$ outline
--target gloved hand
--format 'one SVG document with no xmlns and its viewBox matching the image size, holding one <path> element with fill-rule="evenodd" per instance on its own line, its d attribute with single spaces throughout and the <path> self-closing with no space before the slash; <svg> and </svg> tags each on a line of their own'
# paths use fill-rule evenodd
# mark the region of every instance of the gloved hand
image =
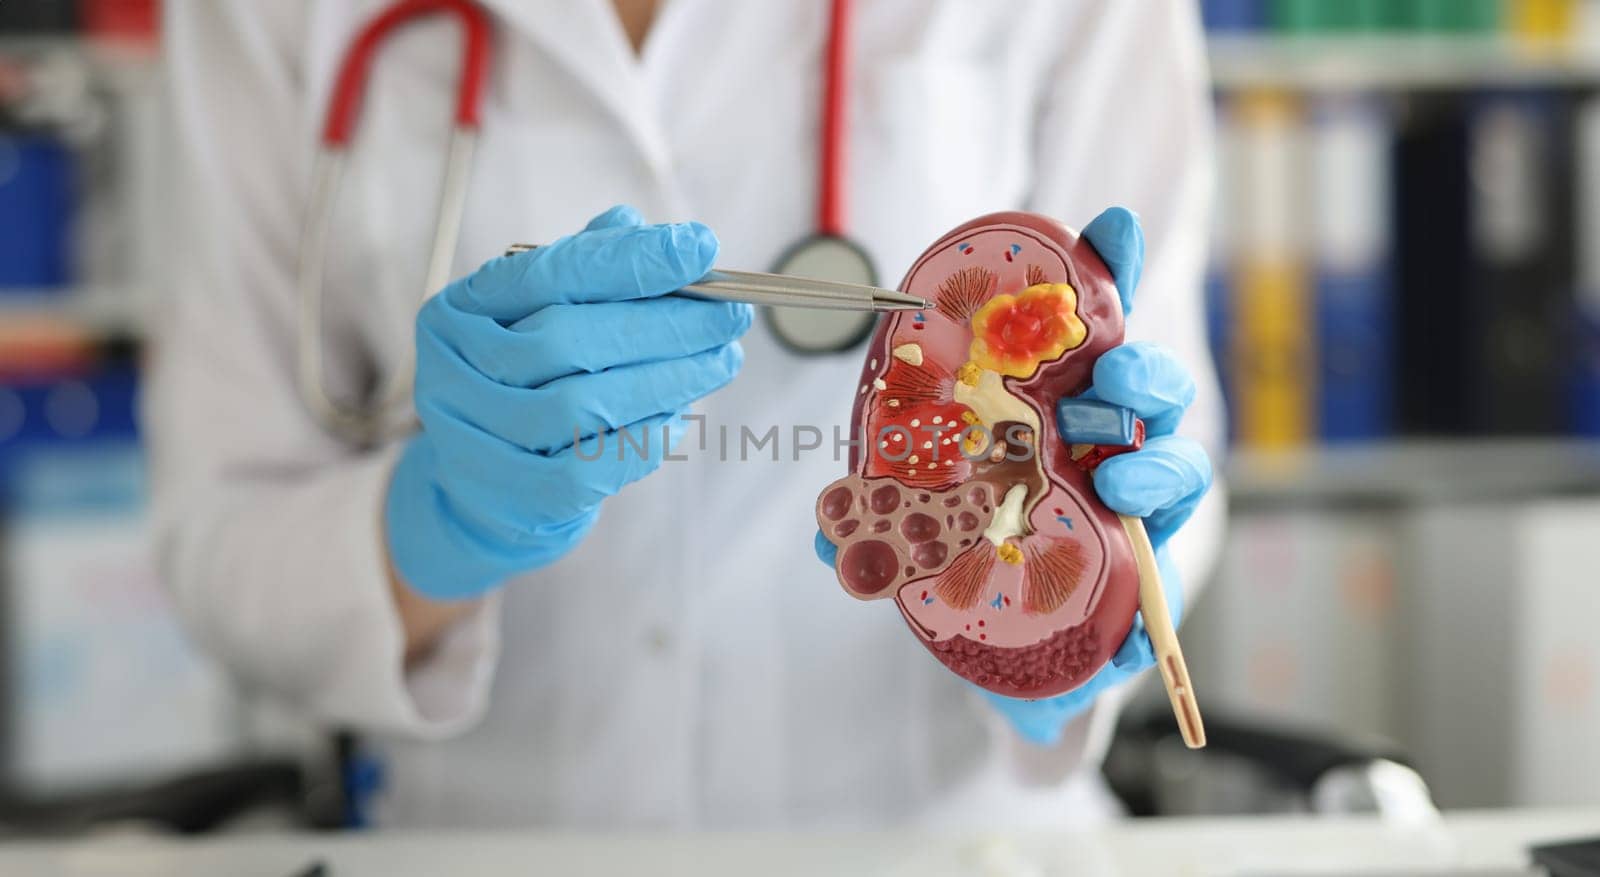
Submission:
<svg viewBox="0 0 1600 877">
<path fill-rule="evenodd" d="M 1182 583 L 1165 545 L 1190 516 L 1213 481 L 1211 461 L 1197 441 L 1173 434 L 1197 390 L 1187 370 L 1170 352 L 1150 343 L 1134 342 L 1108 350 L 1095 364 L 1092 387 L 1084 396 L 1130 408 L 1145 422 L 1147 438 L 1141 450 L 1112 457 L 1100 464 L 1093 474 L 1096 491 L 1109 508 L 1120 513 L 1143 518 L 1153 543 L 1175 624 L 1183 611 Z M 1131 631 L 1111 661 L 1079 688 L 1058 697 L 1029 701 L 983 691 L 985 696 L 1025 739 L 1044 746 L 1058 742 L 1066 723 L 1089 707 L 1098 695 L 1154 665 L 1153 648 L 1139 614 Z M 1126 315 L 1131 313 L 1134 293 L 1142 271 L 1144 240 L 1136 215 L 1123 208 L 1108 208 L 1082 231 L 1111 271 Z M 837 549 L 819 530 L 815 539 L 818 556 L 832 567 Z"/>
<path fill-rule="evenodd" d="M 680 416 L 691 403 L 730 382 L 743 361 L 737 339 L 752 323 L 749 306 L 662 296 L 704 276 L 711 269 L 719 245 L 712 231 L 696 223 L 646 226 L 634 209 L 620 205 L 592 220 L 584 231 L 530 252 L 491 260 L 474 273 L 449 285 L 423 307 L 416 321 L 417 364 L 415 402 L 423 429 L 409 440 L 392 476 L 386 504 L 387 543 L 397 571 L 414 590 L 436 599 L 461 599 L 483 594 L 513 575 L 553 562 L 583 538 L 596 520 L 601 501 L 660 466 L 669 431 L 674 442 L 684 427 Z M 615 431 L 623 429 L 647 451 L 622 446 Z"/>
</svg>

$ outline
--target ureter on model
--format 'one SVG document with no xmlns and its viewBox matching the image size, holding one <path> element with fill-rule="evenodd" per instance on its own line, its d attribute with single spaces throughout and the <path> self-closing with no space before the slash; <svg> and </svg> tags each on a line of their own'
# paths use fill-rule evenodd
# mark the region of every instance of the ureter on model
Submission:
<svg viewBox="0 0 1600 877">
<path fill-rule="evenodd" d="M 1032 432 L 1032 464 L 1041 486 L 1048 483 L 1040 453 L 1040 418 L 1035 409 L 1019 396 L 1008 391 L 999 373 L 969 363 L 954 385 L 954 400 L 968 407 L 981 425 L 990 432 L 991 446 L 1007 440 L 1007 436 L 992 434 L 1002 422 L 1020 424 Z M 1033 505 L 1042 500 L 1045 490 L 1039 490 L 1032 503 L 1028 502 L 1026 480 L 1002 486 L 994 517 L 983 535 L 999 551 L 1010 538 L 1026 535 L 1029 531 L 1027 521 Z M 1012 562 L 1020 561 L 1021 554 L 1014 546 L 1010 549 Z"/>
<path fill-rule="evenodd" d="M 1202 748 L 1206 741 L 1203 722 L 1186 665 L 1172 620 L 1154 550 L 1142 519 L 1119 514 L 1119 519 L 1132 544 L 1140 582 L 1139 586 L 1140 606 L 1159 670 L 1185 743 L 1190 748 Z"/>
</svg>

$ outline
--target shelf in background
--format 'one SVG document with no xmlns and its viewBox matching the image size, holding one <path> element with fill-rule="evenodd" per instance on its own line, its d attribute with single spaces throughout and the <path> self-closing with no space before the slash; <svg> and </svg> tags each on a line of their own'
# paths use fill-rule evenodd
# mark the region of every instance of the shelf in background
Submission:
<svg viewBox="0 0 1600 877">
<path fill-rule="evenodd" d="M 1276 452 L 1237 450 L 1224 467 L 1231 502 L 1238 507 L 1329 504 L 1401 504 L 1503 500 L 1555 495 L 1600 494 L 1600 439 L 1558 438 L 1410 439 L 1358 444 L 1307 447 L 1303 450 Z"/>
<path fill-rule="evenodd" d="M 72 287 L 61 291 L 39 290 L 0 289 L 0 330 L 30 322 L 47 322 L 76 327 L 94 335 L 139 338 L 145 330 L 144 307 L 145 298 L 139 289 L 120 286 Z"/>
<path fill-rule="evenodd" d="M 1544 42 L 1506 37 L 1363 35 L 1327 36 L 1229 35 L 1208 38 L 1213 84 L 1223 90 L 1270 88 L 1316 91 L 1458 88 L 1529 85 L 1571 85 L 1600 84 L 1600 47 L 1578 39 Z"/>
</svg>

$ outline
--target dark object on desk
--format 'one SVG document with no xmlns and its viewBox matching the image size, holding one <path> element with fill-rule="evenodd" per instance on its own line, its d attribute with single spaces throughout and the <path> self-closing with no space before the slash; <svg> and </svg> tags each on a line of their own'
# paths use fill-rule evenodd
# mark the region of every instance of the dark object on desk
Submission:
<svg viewBox="0 0 1600 877">
<path fill-rule="evenodd" d="M 1534 864 L 1545 869 L 1551 877 L 1600 877 L 1600 836 L 1588 839 L 1540 845 L 1529 850 Z"/>
<path fill-rule="evenodd" d="M 1207 717 L 1208 748 L 1202 752 L 1189 751 L 1172 739 L 1170 720 L 1159 712 L 1123 719 L 1103 769 L 1112 790 L 1134 816 L 1253 814 L 1289 812 L 1346 813 L 1433 810 L 1426 784 L 1408 765 L 1409 758 L 1386 742 L 1342 737 L 1316 729 L 1296 728 L 1226 713 Z"/>
<path fill-rule="evenodd" d="M 49 798 L 0 795 L 0 835 L 11 833 L 34 835 L 68 836 L 113 824 L 141 823 L 179 834 L 199 834 L 214 830 L 235 817 L 259 808 L 280 807 L 295 815 L 297 824 L 312 828 L 329 828 L 338 826 L 337 813 L 317 813 L 318 796 L 315 782 L 297 762 L 269 760 L 196 772 L 162 782 L 97 792 L 55 796 Z"/>
<path fill-rule="evenodd" d="M 319 860 L 310 863 L 302 870 L 295 873 L 292 877 L 329 877 L 330 872 L 326 863 Z"/>
</svg>

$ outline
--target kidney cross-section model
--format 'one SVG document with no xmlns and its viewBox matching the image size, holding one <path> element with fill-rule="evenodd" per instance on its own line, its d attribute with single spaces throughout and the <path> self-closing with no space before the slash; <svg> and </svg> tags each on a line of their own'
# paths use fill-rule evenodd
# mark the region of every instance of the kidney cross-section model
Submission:
<svg viewBox="0 0 1600 877">
<path fill-rule="evenodd" d="M 864 600 L 893 598 L 911 629 L 937 659 L 960 676 L 996 693 L 1025 698 L 1051 697 L 1078 687 L 1110 659 L 1128 633 L 1139 605 L 1139 574 L 1132 545 L 1117 515 L 1100 502 L 1091 483 L 1092 468 L 1109 454 L 1130 450 L 1143 438 L 1139 423 L 1122 445 L 1066 444 L 1055 429 L 1056 401 L 1088 390 L 1096 357 L 1123 341 L 1123 313 L 1110 273 L 1087 242 L 1063 224 L 1032 214 L 1000 212 L 967 223 L 936 242 L 916 262 L 899 289 L 932 301 L 933 308 L 886 317 L 870 341 L 855 396 L 850 474 L 823 489 L 815 510 L 822 533 L 837 546 L 836 575 L 847 593 Z"/>
</svg>

